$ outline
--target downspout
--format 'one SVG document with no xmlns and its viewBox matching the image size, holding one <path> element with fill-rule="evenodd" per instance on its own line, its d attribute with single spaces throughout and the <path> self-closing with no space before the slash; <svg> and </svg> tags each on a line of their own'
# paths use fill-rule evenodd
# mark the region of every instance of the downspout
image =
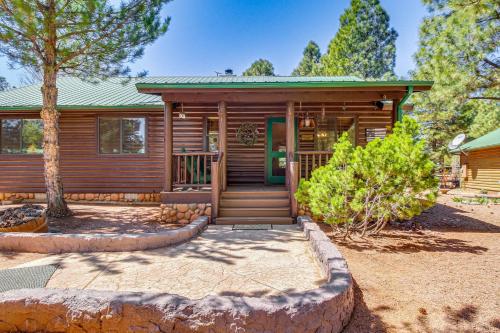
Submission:
<svg viewBox="0 0 500 333">
<path fill-rule="evenodd" d="M 399 103 L 397 107 L 397 114 L 396 121 L 401 121 L 403 116 L 403 106 L 405 102 L 406 102 L 413 92 L 413 86 L 409 86 L 408 85 L 406 94 L 403 97 Z"/>
</svg>

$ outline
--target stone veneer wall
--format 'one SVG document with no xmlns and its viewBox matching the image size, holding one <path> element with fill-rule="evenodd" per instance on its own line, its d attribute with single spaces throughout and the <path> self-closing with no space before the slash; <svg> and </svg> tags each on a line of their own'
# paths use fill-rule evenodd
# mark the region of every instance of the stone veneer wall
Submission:
<svg viewBox="0 0 500 333">
<path fill-rule="evenodd" d="M 161 204 L 160 221 L 163 223 L 175 223 L 186 224 L 192 222 L 200 216 L 206 216 L 211 217 L 211 203 L 192 203 L 190 204 Z"/>
<path fill-rule="evenodd" d="M 68 202 L 116 202 L 145 203 L 150 202 L 159 203 L 161 200 L 160 193 L 65 193 L 64 196 Z M 0 201 L 39 201 L 41 202 L 46 200 L 46 193 L 5 193 L 0 193 Z"/>
<path fill-rule="evenodd" d="M 319 288 L 303 292 L 290 293 L 280 296 L 258 297 L 210 296 L 195 300 L 176 295 L 149 293 L 114 292 L 68 289 L 22 289 L 0 293 L 0 332 L 10 332 L 14 331 L 33 332 L 165 332 L 185 333 L 190 332 L 244 332 L 248 333 L 273 332 L 301 333 L 314 332 L 340 332 L 350 319 L 354 304 L 352 279 L 343 257 L 324 233 L 307 217 L 299 217 L 298 222 L 302 227 L 313 251 L 320 263 L 327 277 L 327 282 Z"/>
</svg>

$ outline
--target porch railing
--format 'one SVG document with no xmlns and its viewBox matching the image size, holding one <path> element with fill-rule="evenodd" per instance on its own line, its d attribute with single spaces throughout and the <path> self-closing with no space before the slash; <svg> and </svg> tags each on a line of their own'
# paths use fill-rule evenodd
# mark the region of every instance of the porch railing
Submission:
<svg viewBox="0 0 500 333">
<path fill-rule="evenodd" d="M 332 151 L 298 151 L 297 153 L 298 169 L 299 167 L 298 173 L 301 178 L 308 180 L 310 176 L 312 171 L 316 168 L 321 166 L 327 164 L 333 153 Z"/>
<path fill-rule="evenodd" d="M 212 164 L 217 158 L 217 153 L 213 152 L 182 152 L 182 153 L 173 153 L 173 183 L 174 187 L 190 187 L 197 188 L 208 187 L 211 185 L 212 177 Z"/>
</svg>

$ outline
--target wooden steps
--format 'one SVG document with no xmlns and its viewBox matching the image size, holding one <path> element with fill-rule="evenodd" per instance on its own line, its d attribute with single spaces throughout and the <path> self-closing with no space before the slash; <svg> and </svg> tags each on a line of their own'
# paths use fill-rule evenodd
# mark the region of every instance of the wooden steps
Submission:
<svg viewBox="0 0 500 333">
<path fill-rule="evenodd" d="M 237 218 L 233 217 L 219 217 L 215 220 L 217 225 L 223 225 L 246 224 L 281 224 L 279 225 L 293 224 L 293 219 L 290 217 L 241 217 Z"/>
<path fill-rule="evenodd" d="M 222 192 L 219 210 L 219 217 L 215 219 L 217 224 L 292 224 L 293 220 L 290 216 L 290 201 L 288 191 L 274 188 L 267 189 L 242 189 Z"/>
</svg>

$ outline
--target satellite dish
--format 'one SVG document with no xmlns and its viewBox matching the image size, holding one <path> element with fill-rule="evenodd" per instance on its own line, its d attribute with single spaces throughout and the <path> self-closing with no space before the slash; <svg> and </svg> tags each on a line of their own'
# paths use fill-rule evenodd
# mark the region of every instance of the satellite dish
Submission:
<svg viewBox="0 0 500 333">
<path fill-rule="evenodd" d="M 464 141 L 466 137 L 466 135 L 462 133 L 460 134 L 458 134 L 448 145 L 449 150 L 453 150 L 459 147 Z"/>
</svg>

